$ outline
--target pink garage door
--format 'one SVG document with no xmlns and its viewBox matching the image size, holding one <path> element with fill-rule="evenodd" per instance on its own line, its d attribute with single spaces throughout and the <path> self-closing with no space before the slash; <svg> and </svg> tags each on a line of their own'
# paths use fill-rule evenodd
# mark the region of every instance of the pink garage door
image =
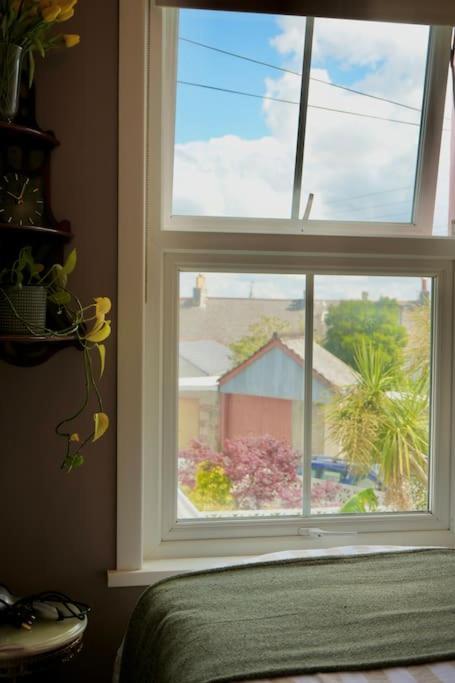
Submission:
<svg viewBox="0 0 455 683">
<path fill-rule="evenodd" d="M 292 440 L 292 402 L 288 400 L 263 397 L 229 394 L 222 394 L 222 400 L 221 404 L 222 416 L 221 422 L 222 428 L 221 439 L 228 438 L 234 438 L 242 436 L 253 436 L 268 435 L 291 444 Z"/>
</svg>

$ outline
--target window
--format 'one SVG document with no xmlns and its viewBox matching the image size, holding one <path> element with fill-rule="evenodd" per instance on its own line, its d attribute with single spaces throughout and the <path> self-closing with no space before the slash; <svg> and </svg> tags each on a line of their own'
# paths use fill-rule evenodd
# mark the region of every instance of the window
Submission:
<svg viewBox="0 0 455 683">
<path fill-rule="evenodd" d="M 138 570 L 145 583 L 156 579 L 147 562 L 163 575 L 176 559 L 255 554 L 312 545 L 307 532 L 315 527 L 327 533 L 326 545 L 352 542 L 336 534 L 359 534 L 354 543 L 453 544 L 452 387 L 453 357 L 453 239 L 428 239 L 431 234 L 448 235 L 450 164 L 447 142 L 452 124 L 451 90 L 446 81 L 451 28 L 401 24 L 397 26 L 350 19 L 311 18 L 168 9 L 121 0 L 118 411 L 118 569 Z"/>
<path fill-rule="evenodd" d="M 359 524 L 384 529 L 437 528 L 444 518 L 447 502 L 443 474 L 448 462 L 447 433 L 443 427 L 446 392 L 450 390 L 444 368 L 449 351 L 450 317 L 446 308 L 451 287 L 448 264 L 411 259 L 411 262 L 367 257 L 351 258 L 254 254 L 166 254 L 164 265 L 164 317 L 163 454 L 163 538 L 169 540 L 244 535 L 260 526 L 263 534 L 279 535 L 309 525 L 329 523 L 352 532 Z"/>
<path fill-rule="evenodd" d="M 432 279 L 409 276 L 321 275 L 208 272 L 180 272 L 178 387 L 177 519 L 220 519 L 265 516 L 300 516 L 390 512 L 430 511 L 430 436 L 432 356 Z M 304 309 L 310 299 L 312 312 Z M 306 407 L 305 396 L 312 396 Z"/>
<path fill-rule="evenodd" d="M 431 234 L 433 223 L 436 234 L 447 234 L 448 216 L 441 193 L 444 184 L 448 187 L 447 139 L 451 118 L 451 107 L 444 111 L 445 77 L 450 51 L 450 29 L 419 25 L 192 10 L 182 10 L 168 21 L 167 73 L 170 78 L 176 60 L 175 77 L 168 84 L 164 117 L 169 120 L 165 145 L 167 198 L 163 210 L 164 227 L 179 229 L 284 232 L 308 231 L 368 234 Z M 436 159 L 440 148 L 439 183 Z M 438 198 L 435 214 L 435 193 L 438 186 Z"/>
</svg>

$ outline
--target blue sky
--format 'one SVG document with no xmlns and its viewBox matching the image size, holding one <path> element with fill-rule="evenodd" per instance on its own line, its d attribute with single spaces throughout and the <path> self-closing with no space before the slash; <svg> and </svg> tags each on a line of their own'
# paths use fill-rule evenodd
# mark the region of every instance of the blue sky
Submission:
<svg viewBox="0 0 455 683">
<path fill-rule="evenodd" d="M 194 140 L 205 140 L 230 133 L 246 139 L 260 137 L 269 133 L 264 116 L 261 101 L 231 94 L 205 90 L 185 85 L 178 85 L 177 93 L 178 99 L 176 129 L 176 143 L 182 143 Z M 229 12 L 181 10 L 179 14 L 179 36 L 250 57 L 270 64 L 300 72 L 301 65 L 290 64 L 285 55 L 279 55 L 271 40 L 281 32 L 277 16 Z M 180 41 L 178 63 L 178 80 L 200 83 L 258 94 L 265 94 L 265 78 L 277 78 L 278 71 Z M 326 68 L 332 81 L 349 87 L 360 81 L 371 71 L 371 67 L 343 63 L 332 59 L 312 58 L 312 68 Z M 379 68 L 383 60 L 378 59 L 373 68 Z M 292 107 L 296 105 L 282 103 L 282 107 Z"/>
<path fill-rule="evenodd" d="M 176 142 L 181 143 L 191 140 L 204 140 L 229 133 L 236 134 L 244 138 L 256 138 L 268 133 L 262 110 L 262 101 L 233 95 L 180 85 L 178 89 L 178 98 L 176 130 Z M 275 17 L 267 15 L 245 14 L 226 12 L 198 12 L 181 10 L 179 32 L 183 37 L 230 51 L 248 55 L 256 59 L 280 66 L 275 49 L 271 46 L 270 40 L 279 32 Z M 260 94 L 264 94 L 264 78 L 276 76 L 276 70 L 253 64 L 180 41 L 179 48 L 178 80 L 202 83 Z M 293 105 L 282 104 L 287 107 Z"/>
</svg>

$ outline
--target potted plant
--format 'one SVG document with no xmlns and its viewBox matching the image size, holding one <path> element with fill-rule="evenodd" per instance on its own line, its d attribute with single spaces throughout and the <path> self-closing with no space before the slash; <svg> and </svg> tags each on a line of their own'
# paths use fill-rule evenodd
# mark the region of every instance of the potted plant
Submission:
<svg viewBox="0 0 455 683">
<path fill-rule="evenodd" d="M 69 472 L 83 464 L 84 460 L 83 450 L 89 442 L 93 442 L 102 437 L 109 427 L 109 417 L 104 411 L 98 383 L 104 373 L 106 348 L 103 343 L 111 333 L 110 320 L 105 319 L 112 306 L 109 297 L 96 297 L 88 306 L 83 306 L 75 294 L 68 289 L 68 276 L 74 271 L 77 261 L 77 254 L 75 249 L 70 252 L 64 264 L 57 263 L 46 269 L 43 264 L 35 262 L 31 247 L 24 247 L 11 267 L 3 269 L 0 273 L 0 330 L 4 330 L 14 322 L 23 334 L 43 338 L 49 337 L 74 338 L 82 350 L 85 390 L 80 406 L 74 414 L 61 420 L 56 427 L 56 433 L 66 442 L 61 468 Z M 92 394 L 97 407 L 93 415 L 93 427 L 84 438 L 71 428 L 72 424 L 88 410 Z M 39 291 L 40 308 L 38 316 L 33 308 L 36 298 L 30 296 L 30 290 Z M 98 357 L 98 366 L 94 368 L 93 353 Z M 50 309 L 46 320 L 46 308 Z"/>
<path fill-rule="evenodd" d="M 35 264 L 29 247 L 21 250 L 17 259 L 10 268 L 3 269 L 0 273 L 0 332 L 6 334 L 26 334 L 30 332 L 38 336 L 45 333 L 47 304 L 47 294 L 46 287 L 40 283 L 40 273 L 44 267 L 40 264 Z"/>
<path fill-rule="evenodd" d="M 74 15 L 74 10 L 77 0 L 0 0 L 0 120 L 11 122 L 18 112 L 20 82 L 23 62 L 25 57 L 28 70 L 29 86 L 33 82 L 35 67 L 35 52 L 44 58 L 48 50 L 60 47 L 72 47 L 81 41 L 77 34 L 64 34 L 55 31 L 55 25 L 68 20 Z"/>
</svg>

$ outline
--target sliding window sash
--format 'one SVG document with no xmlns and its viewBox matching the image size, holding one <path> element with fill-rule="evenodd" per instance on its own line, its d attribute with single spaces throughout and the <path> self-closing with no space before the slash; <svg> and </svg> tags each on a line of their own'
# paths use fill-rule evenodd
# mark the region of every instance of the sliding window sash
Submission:
<svg viewBox="0 0 455 683">
<path fill-rule="evenodd" d="M 295 168 L 293 197 L 291 218 L 285 219 L 173 215 L 172 208 L 174 165 L 178 40 L 179 15 L 178 10 L 163 11 L 163 99 L 162 122 L 162 171 L 163 185 L 161 226 L 163 230 L 198 232 L 280 234 L 298 234 L 303 232 L 310 235 L 431 236 L 436 192 L 440 147 L 444 113 L 445 94 L 450 53 L 452 29 L 448 27 L 432 26 L 430 32 L 425 87 L 414 194 L 413 222 L 349 221 L 302 219 L 300 214 L 301 186 L 306 128 L 306 116 L 313 30 L 313 18 L 308 18 L 305 34 L 304 59 Z M 152 89 L 150 96 L 156 97 Z"/>
<path fill-rule="evenodd" d="M 444 25 L 451 26 L 455 24 L 455 6 L 452 0 L 434 0 L 430 2 L 425 0 L 372 0 L 222 0 L 155 0 L 156 6 L 178 8 L 246 12 L 335 18 L 424 24 L 429 25 Z"/>
</svg>

